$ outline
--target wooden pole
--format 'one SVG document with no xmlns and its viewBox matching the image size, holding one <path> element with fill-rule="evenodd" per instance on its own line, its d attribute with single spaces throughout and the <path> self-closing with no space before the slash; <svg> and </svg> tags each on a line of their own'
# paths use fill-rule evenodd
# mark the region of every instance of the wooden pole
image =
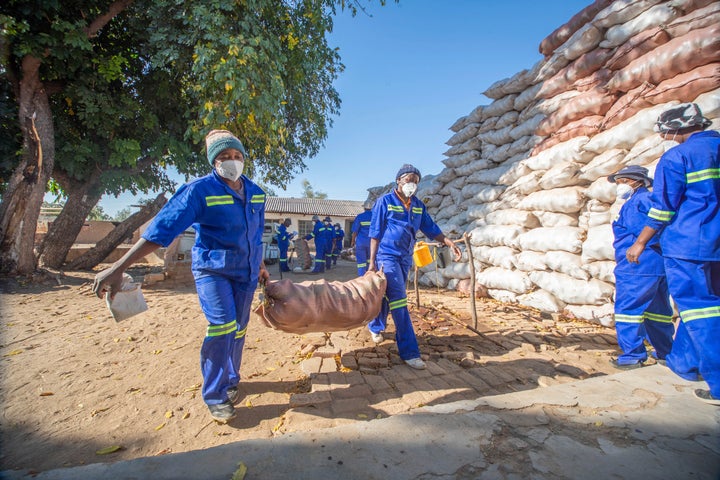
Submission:
<svg viewBox="0 0 720 480">
<path fill-rule="evenodd" d="M 420 301 L 418 285 L 418 270 L 417 266 L 415 266 L 414 273 L 414 287 L 416 299 L 416 304 L 419 309 L 420 307 Z"/>
<path fill-rule="evenodd" d="M 472 319 L 473 319 L 475 332 L 478 326 L 478 323 L 476 307 L 475 290 L 476 286 L 475 271 L 473 256 L 469 238 L 469 236 L 466 231 L 463 235 L 463 238 L 468 256 L 469 266 L 470 264 L 471 284 L 471 292 L 470 298 Z"/>
</svg>

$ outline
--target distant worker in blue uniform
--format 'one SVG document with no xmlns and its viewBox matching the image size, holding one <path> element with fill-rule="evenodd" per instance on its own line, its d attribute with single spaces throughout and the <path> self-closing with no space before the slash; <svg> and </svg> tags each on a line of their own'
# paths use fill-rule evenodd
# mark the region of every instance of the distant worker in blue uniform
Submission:
<svg viewBox="0 0 720 480">
<path fill-rule="evenodd" d="M 325 245 L 324 249 L 325 255 L 325 268 L 329 270 L 332 266 L 332 257 L 334 245 L 335 234 L 333 225 L 330 217 L 325 217 L 323 223 L 324 221 L 324 230 L 321 230 L 321 236 Z"/>
<path fill-rule="evenodd" d="M 681 318 L 671 352 L 666 358 L 667 366 L 681 377 L 692 381 L 704 378 L 710 389 L 694 389 L 695 396 L 706 403 L 720 406 L 720 132 L 706 129 L 712 122 L 703 116 L 698 104 L 686 103 L 668 109 L 659 116 L 654 129 L 666 138 L 673 139 L 681 143 L 662 154 L 656 169 L 651 208 L 648 213 L 645 226 L 634 245 L 628 249 L 626 255 L 629 261 L 635 263 L 642 261 L 641 255 L 657 232 L 661 231 L 660 243 L 665 261 L 665 270 L 671 295 L 677 305 Z"/>
<path fill-rule="evenodd" d="M 326 246 L 324 233 L 325 231 L 325 224 L 320 219 L 318 215 L 313 215 L 312 220 L 314 223 L 314 227 L 312 232 L 304 237 L 307 240 L 314 240 L 315 244 L 315 249 L 316 251 L 312 273 L 324 273 L 326 264 L 325 258 L 326 252 L 325 250 Z"/>
<path fill-rule="evenodd" d="M 334 243 L 332 257 L 332 262 L 333 266 L 337 266 L 337 261 L 340 256 L 342 252 L 343 244 L 345 233 L 340 224 L 335 222 L 334 229 Z"/>
<path fill-rule="evenodd" d="M 213 168 L 212 173 L 181 186 L 155 217 L 138 242 L 110 268 L 96 275 L 92 290 L 100 297 L 120 291 L 123 273 L 131 264 L 159 248 L 167 246 L 191 225 L 196 231 L 195 245 L 192 250 L 192 270 L 201 307 L 208 322 L 207 331 L 200 353 L 203 381 L 202 396 L 213 418 L 224 423 L 235 416 L 234 403 L 239 400 L 240 367 L 252 300 L 258 281 L 265 282 L 270 276 L 263 263 L 262 241 L 265 209 L 265 192 L 242 173 L 247 154 L 240 140 L 227 130 L 212 130 L 206 137 L 207 157 Z"/>
<path fill-rule="evenodd" d="M 370 254 L 370 243 L 369 232 L 371 223 L 373 202 L 367 200 L 363 205 L 364 211 L 355 217 L 351 229 L 351 248 L 354 248 L 355 252 L 358 274 L 358 276 L 362 276 L 368 271 L 368 261 Z"/>
<path fill-rule="evenodd" d="M 289 272 L 291 270 L 288 264 L 288 254 L 289 244 L 295 234 L 286 230 L 292 223 L 290 218 L 286 218 L 277 228 L 277 233 L 276 237 L 278 242 L 280 271 L 285 272 Z"/>
<path fill-rule="evenodd" d="M 608 177 L 608 181 L 617 184 L 617 198 L 625 201 L 617 217 L 612 223 L 616 265 L 614 272 L 616 282 L 615 321 L 618 343 L 623 353 L 610 361 L 617 369 L 630 369 L 641 367 L 648 357 L 644 341 L 647 339 L 654 348 L 656 357 L 662 363 L 672 347 L 674 327 L 668 288 L 658 236 L 650 240 L 641 257 L 640 263 L 630 263 L 625 256 L 627 249 L 633 244 L 645 225 L 647 214 L 650 209 L 650 192 L 647 188 L 653 185 L 646 168 L 639 166 L 629 166 Z"/>
<path fill-rule="evenodd" d="M 425 369 L 426 365 L 421 356 L 407 305 L 406 283 L 413 260 L 413 254 L 417 231 L 420 231 L 428 237 L 446 245 L 454 252 L 456 262 L 461 258 L 461 252 L 452 240 L 446 237 L 427 212 L 425 204 L 414 196 L 421 177 L 419 170 L 412 165 L 404 164 L 396 174 L 396 189 L 378 199 L 373 208 L 370 230 L 370 255 L 367 266 L 370 271 L 383 271 L 387 279 L 386 293 L 379 315 L 367 325 L 374 343 L 382 342 L 388 314 L 392 315 L 396 330 L 395 338 L 398 346 L 399 355 L 406 364 L 415 369 Z"/>
</svg>

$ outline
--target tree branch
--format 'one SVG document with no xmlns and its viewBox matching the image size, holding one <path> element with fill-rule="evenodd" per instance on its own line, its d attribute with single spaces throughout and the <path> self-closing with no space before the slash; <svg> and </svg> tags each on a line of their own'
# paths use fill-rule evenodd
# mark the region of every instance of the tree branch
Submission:
<svg viewBox="0 0 720 480">
<path fill-rule="evenodd" d="M 87 27 L 84 30 L 88 37 L 89 38 L 93 38 L 97 35 L 98 31 L 113 19 L 113 18 L 126 9 L 133 3 L 133 0 L 117 0 L 110 5 L 106 13 L 98 17 Z"/>
</svg>

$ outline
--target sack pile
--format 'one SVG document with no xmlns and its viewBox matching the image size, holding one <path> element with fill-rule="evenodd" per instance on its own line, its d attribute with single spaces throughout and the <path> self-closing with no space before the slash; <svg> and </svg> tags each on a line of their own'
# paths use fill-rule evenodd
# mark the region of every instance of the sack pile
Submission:
<svg viewBox="0 0 720 480">
<path fill-rule="evenodd" d="M 646 166 L 652 175 L 662 153 L 676 142 L 665 141 L 652 130 L 659 113 L 680 102 L 696 102 L 718 130 L 720 122 L 720 2 L 709 0 L 597 0 L 547 37 L 539 47 L 545 57 L 531 68 L 492 85 L 483 94 L 494 101 L 477 107 L 450 127 L 452 133 L 443 162 L 445 168 L 437 175 L 423 178 L 417 191 L 444 232 L 470 232 L 477 278 L 491 297 L 611 326 L 614 286 L 611 222 L 619 209 L 613 185 L 605 177 L 627 165 Z M 453 287 L 470 276 L 469 269 L 454 266 L 436 271 L 433 264 L 421 270 L 420 284 Z"/>
</svg>

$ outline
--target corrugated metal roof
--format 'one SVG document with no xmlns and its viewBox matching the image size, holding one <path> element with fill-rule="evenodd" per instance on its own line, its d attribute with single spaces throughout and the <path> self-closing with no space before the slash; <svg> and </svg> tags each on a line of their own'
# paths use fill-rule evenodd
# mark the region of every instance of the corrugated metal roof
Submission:
<svg viewBox="0 0 720 480">
<path fill-rule="evenodd" d="M 265 213 L 286 214 L 315 215 L 337 217 L 354 217 L 364 211 L 362 201 L 336 200 L 309 198 L 266 197 Z"/>
</svg>

